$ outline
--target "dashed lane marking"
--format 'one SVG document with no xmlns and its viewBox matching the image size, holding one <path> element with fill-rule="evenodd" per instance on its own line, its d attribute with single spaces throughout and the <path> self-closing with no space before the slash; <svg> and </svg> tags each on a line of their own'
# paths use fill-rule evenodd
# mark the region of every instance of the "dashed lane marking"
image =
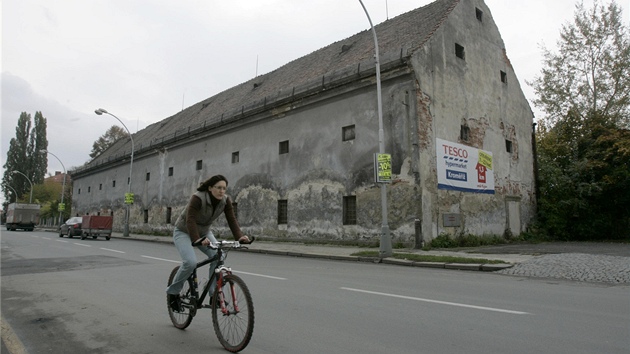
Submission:
<svg viewBox="0 0 630 354">
<path fill-rule="evenodd" d="M 127 252 L 112 249 L 104 248 L 99 248 L 102 250 L 113 252 L 119 253 L 123 253 L 123 254 Z"/>
<path fill-rule="evenodd" d="M 438 304 L 461 307 L 474 309 L 481 310 L 498 312 L 512 314 L 521 315 L 530 314 L 526 312 L 518 311 L 496 308 L 479 306 L 459 303 L 449 302 L 422 298 L 391 294 L 371 291 L 365 290 L 342 287 L 341 289 L 351 291 L 383 296 L 398 298 L 403 299 L 419 301 Z"/>
</svg>

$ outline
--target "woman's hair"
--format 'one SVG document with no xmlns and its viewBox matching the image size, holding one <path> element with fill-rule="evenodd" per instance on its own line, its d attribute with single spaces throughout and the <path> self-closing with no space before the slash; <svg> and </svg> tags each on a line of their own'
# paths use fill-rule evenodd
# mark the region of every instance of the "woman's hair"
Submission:
<svg viewBox="0 0 630 354">
<path fill-rule="evenodd" d="M 227 188 L 228 182 L 228 180 L 222 175 L 215 175 L 200 184 L 200 185 L 197 189 L 197 191 L 206 191 L 211 187 L 215 185 L 219 182 L 221 181 L 225 181 Z"/>
</svg>

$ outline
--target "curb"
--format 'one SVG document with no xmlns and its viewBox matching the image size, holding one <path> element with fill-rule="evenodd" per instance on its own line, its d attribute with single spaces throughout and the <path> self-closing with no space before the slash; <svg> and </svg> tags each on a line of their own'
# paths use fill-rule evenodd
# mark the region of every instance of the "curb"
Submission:
<svg viewBox="0 0 630 354">
<path fill-rule="evenodd" d="M 513 267 L 515 265 L 510 263 L 498 264 L 462 263 L 434 262 L 422 262 L 399 259 L 343 255 L 333 255 L 288 251 L 284 251 L 265 249 L 239 249 L 238 252 L 247 252 L 263 254 L 318 259 L 372 263 L 379 263 L 391 265 L 441 269 L 493 272 Z M 161 243 L 173 243 L 171 239 L 166 237 L 142 238 L 137 238 L 111 235 L 111 239 L 117 239 Z"/>
<path fill-rule="evenodd" d="M 430 262 L 419 262 L 390 258 L 366 257 L 352 256 L 330 255 L 284 251 L 254 249 L 244 249 L 239 252 L 247 252 L 274 255 L 321 259 L 359 262 L 374 263 L 379 263 L 391 265 L 419 267 L 429 268 L 480 271 L 493 272 L 513 267 L 515 265 L 509 263 L 501 264 L 464 263 Z"/>
</svg>

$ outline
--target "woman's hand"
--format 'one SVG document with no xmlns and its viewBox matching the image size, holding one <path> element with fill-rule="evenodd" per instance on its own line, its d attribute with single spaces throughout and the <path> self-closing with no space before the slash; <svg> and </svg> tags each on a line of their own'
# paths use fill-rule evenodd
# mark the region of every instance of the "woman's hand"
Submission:
<svg viewBox="0 0 630 354">
<path fill-rule="evenodd" d="M 243 244 L 247 244 L 251 243 L 251 242 L 248 236 L 243 236 L 238 239 L 239 243 Z"/>
<path fill-rule="evenodd" d="M 212 243 L 210 241 L 207 237 L 203 237 L 197 240 L 192 243 L 193 247 L 204 246 L 208 246 Z"/>
</svg>

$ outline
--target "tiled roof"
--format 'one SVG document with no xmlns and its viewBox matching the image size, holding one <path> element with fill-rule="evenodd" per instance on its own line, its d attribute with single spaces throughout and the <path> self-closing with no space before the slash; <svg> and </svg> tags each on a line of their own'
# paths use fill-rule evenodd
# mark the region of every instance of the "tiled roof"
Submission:
<svg viewBox="0 0 630 354">
<path fill-rule="evenodd" d="M 259 76 L 195 104 L 172 116 L 151 125 L 133 135 L 136 153 L 166 140 L 176 140 L 191 130 L 195 130 L 241 114 L 251 108 L 288 98 L 299 90 L 307 90 L 312 86 L 321 86 L 321 83 L 344 75 L 370 66 L 374 67 L 374 44 L 371 30 L 369 28 L 348 38 L 341 40 L 288 63 L 272 72 Z M 408 56 L 427 41 L 459 2 L 459 0 L 438 0 L 432 3 L 388 20 L 375 26 L 379 47 L 381 65 L 387 58 Z M 130 139 L 122 139 L 84 167 L 89 168 L 128 156 L 131 150 Z"/>
</svg>

